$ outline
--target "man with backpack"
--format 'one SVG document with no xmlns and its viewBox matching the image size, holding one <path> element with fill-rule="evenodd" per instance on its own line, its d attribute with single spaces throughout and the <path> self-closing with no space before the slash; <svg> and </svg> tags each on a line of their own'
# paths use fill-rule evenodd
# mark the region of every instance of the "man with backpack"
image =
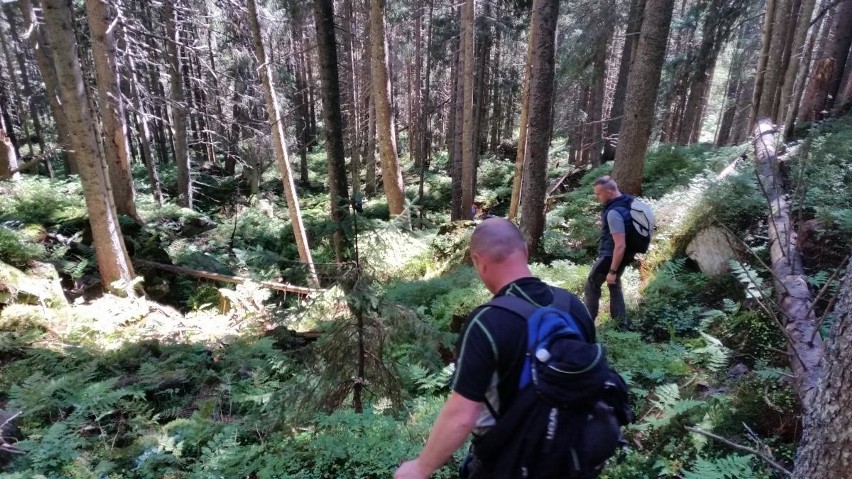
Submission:
<svg viewBox="0 0 852 479">
<path fill-rule="evenodd" d="M 452 392 L 438 416 L 423 451 L 416 459 L 403 463 L 395 473 L 394 478 L 427 478 L 453 456 L 473 432 L 472 450 L 462 465 L 461 477 L 471 479 L 503 478 L 597 477 L 604 460 L 613 453 L 620 434 L 612 408 L 598 401 L 606 391 L 611 371 L 606 363 L 602 346 L 595 344 L 595 326 L 583 303 L 571 293 L 548 285 L 532 275 L 528 266 L 528 248 L 516 225 L 502 218 L 490 218 L 478 225 L 471 238 L 470 255 L 478 275 L 495 299 L 473 311 L 466 321 L 457 345 L 456 369 L 451 384 Z M 559 404 L 544 403 L 549 392 L 539 388 L 549 384 L 545 365 L 550 357 L 560 358 L 565 345 L 583 363 L 581 371 L 572 371 L 571 378 L 588 381 L 569 385 L 581 398 L 575 402 L 561 391 L 556 394 Z M 598 437 L 617 435 L 602 458 L 580 449 L 580 431 L 587 430 L 582 421 L 592 421 L 595 415 L 605 420 L 603 433 L 591 432 Z M 537 311 L 558 312 L 556 322 L 568 318 L 567 334 L 538 334 L 531 326 L 545 323 L 533 319 Z M 585 473 L 587 469 L 575 461 L 575 466 L 563 466 L 578 458 L 594 462 L 597 473 L 590 475 L 569 475 L 569 468 Z M 556 416 L 571 416 L 571 407 L 576 404 L 577 415 L 570 423 Z M 549 440 L 558 443 L 557 449 L 540 446 Z M 615 381 L 621 381 L 626 404 L 626 387 L 619 376 Z M 550 455 L 553 463 L 541 469 L 536 465 L 548 463 Z M 538 339 L 545 341 L 531 348 L 529 344 Z M 595 412 L 597 405 L 606 410 L 603 415 Z M 557 365 L 569 369 L 577 365 Z"/>
<path fill-rule="evenodd" d="M 654 221 L 653 216 L 648 206 L 629 195 L 620 192 L 614 179 L 608 176 L 604 176 L 594 181 L 594 191 L 595 199 L 604 205 L 601 217 L 601 231 L 598 247 L 598 256 L 592 267 L 585 286 L 585 304 L 593 319 L 597 318 L 602 284 L 606 281 L 610 294 L 610 312 L 612 319 L 623 329 L 629 329 L 630 325 L 626 315 L 626 310 L 621 283 L 621 278 L 625 269 L 634 259 L 635 254 L 647 252 Z"/>
</svg>

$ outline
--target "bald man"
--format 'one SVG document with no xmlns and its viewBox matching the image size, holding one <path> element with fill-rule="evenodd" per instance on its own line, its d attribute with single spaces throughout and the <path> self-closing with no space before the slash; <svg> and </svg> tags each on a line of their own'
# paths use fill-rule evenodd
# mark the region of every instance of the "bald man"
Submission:
<svg viewBox="0 0 852 479">
<path fill-rule="evenodd" d="M 526 351 L 526 322 L 523 316 L 500 308 L 484 305 L 473 311 L 466 321 L 457 345 L 455 373 L 451 384 L 452 392 L 439 415 L 423 450 L 416 459 L 403 463 L 393 477 L 397 479 L 426 479 L 452 457 L 453 453 L 463 445 L 469 434 L 473 433 L 475 437 L 484 434 L 510 406 L 516 394 Z M 595 342 L 594 323 L 582 302 L 571 293 L 548 285 L 532 275 L 528 266 L 528 249 L 521 233 L 515 225 L 501 217 L 484 220 L 477 226 L 471 238 L 470 253 L 476 271 L 487 289 L 496 297 L 506 295 L 519 297 L 538 306 L 557 306 L 569 312 L 584 331 L 585 336 Z M 475 457 L 475 444 L 463 464 L 461 478 L 486 479 L 490 477 L 489 466 Z"/>
</svg>

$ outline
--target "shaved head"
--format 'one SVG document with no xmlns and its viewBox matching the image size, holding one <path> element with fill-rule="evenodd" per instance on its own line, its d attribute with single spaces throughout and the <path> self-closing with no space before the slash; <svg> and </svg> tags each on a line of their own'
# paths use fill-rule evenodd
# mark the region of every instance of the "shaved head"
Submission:
<svg viewBox="0 0 852 479">
<path fill-rule="evenodd" d="M 479 224 L 474 231 L 470 243 L 470 249 L 471 255 L 479 255 L 487 258 L 494 263 L 501 263 L 514 253 L 519 252 L 524 252 L 524 261 L 526 261 L 527 245 L 520 230 L 511 222 L 502 218 L 490 218 Z"/>
<path fill-rule="evenodd" d="M 610 191 L 617 190 L 618 188 L 616 181 L 609 176 L 602 176 L 594 182 L 593 186 L 601 186 L 605 189 Z"/>
</svg>

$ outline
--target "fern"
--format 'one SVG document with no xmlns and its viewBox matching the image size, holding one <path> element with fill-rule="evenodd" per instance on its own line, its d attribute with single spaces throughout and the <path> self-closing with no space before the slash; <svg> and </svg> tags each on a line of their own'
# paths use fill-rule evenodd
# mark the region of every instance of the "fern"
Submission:
<svg viewBox="0 0 852 479">
<path fill-rule="evenodd" d="M 686 399 L 681 399 L 680 390 L 677 384 L 672 383 L 659 386 L 655 391 L 656 398 L 650 400 L 652 407 L 652 411 L 657 410 L 654 414 L 649 415 L 648 419 L 637 425 L 633 426 L 633 430 L 644 431 L 665 427 L 676 417 L 697 407 L 705 405 L 705 402 L 696 400 Z"/>
<path fill-rule="evenodd" d="M 762 301 L 772 296 L 772 288 L 764 284 L 764 280 L 759 275 L 753 268 L 747 264 L 734 260 L 730 260 L 731 271 L 736 277 L 739 282 L 744 286 L 747 297 L 758 301 Z"/>
<path fill-rule="evenodd" d="M 711 371 L 717 372 L 725 368 L 728 364 L 731 352 L 716 338 L 704 332 L 699 333 L 706 342 L 706 346 L 693 350 L 692 354 Z"/>
<path fill-rule="evenodd" d="M 683 479 L 757 479 L 752 463 L 752 459 L 750 456 L 730 455 L 716 459 L 710 459 L 698 458 L 694 466 L 691 470 L 685 470 L 683 474 Z"/>
</svg>

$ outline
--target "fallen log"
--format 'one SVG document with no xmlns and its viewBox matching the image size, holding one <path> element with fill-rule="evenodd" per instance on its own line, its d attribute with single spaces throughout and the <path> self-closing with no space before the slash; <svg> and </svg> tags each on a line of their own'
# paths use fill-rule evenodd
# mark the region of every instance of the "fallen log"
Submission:
<svg viewBox="0 0 852 479">
<path fill-rule="evenodd" d="M 322 292 L 324 290 L 293 285 L 286 283 L 281 283 L 266 281 L 257 281 L 246 278 L 226 275 L 212 272 L 196 270 L 177 266 L 164 264 L 140 259 L 133 259 L 134 263 L 141 266 L 146 266 L 178 274 L 190 276 L 217 281 L 239 284 L 252 282 L 267 288 L 280 291 L 290 292 L 307 296 L 316 293 Z"/>
<path fill-rule="evenodd" d="M 783 314 L 792 370 L 795 376 L 794 387 L 803 409 L 807 411 L 811 407 L 821 371 L 824 346 L 822 339 L 815 332 L 819 325 L 811 305 L 813 301 L 804 272 L 800 253 L 797 247 L 797 237 L 782 184 L 776 153 L 775 138 L 776 129 L 769 119 L 763 118 L 758 121 L 754 129 L 755 160 L 758 179 L 769 206 L 768 225 L 771 264 L 776 301 Z"/>
</svg>

